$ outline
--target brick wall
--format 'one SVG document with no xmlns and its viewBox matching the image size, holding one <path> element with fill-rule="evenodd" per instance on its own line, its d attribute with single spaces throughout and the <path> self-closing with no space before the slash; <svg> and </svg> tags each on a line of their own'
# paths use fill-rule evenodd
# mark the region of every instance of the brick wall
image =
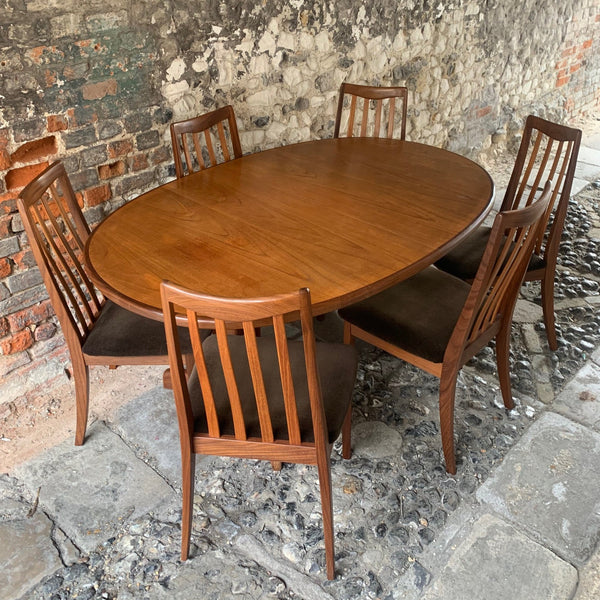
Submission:
<svg viewBox="0 0 600 600">
<path fill-rule="evenodd" d="M 0 414 L 38 389 L 63 379 L 68 356 L 20 222 L 15 200 L 22 187 L 52 160 L 63 159 L 90 224 L 94 224 L 119 205 L 174 174 L 167 129 L 169 123 L 232 102 L 237 113 L 244 151 L 254 151 L 275 145 L 331 135 L 338 89 L 342 80 L 409 87 L 409 139 L 443 146 L 478 159 L 496 150 L 499 143 L 513 144 L 529 111 L 562 121 L 598 107 L 600 82 L 599 0 L 514 0 L 507 2 L 460 0 L 451 4 L 387 0 L 369 5 L 353 0 L 324 3 L 241 0 L 235 3 L 212 3 L 195 0 L 149 0 L 132 4 L 123 0 L 30 0 L 23 2 L 6 0 L 0 13 Z"/>
</svg>

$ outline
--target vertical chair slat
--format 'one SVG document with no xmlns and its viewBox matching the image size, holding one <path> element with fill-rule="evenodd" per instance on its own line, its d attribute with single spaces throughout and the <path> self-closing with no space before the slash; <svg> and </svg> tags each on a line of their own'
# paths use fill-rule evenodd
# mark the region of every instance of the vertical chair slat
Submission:
<svg viewBox="0 0 600 600">
<path fill-rule="evenodd" d="M 256 336 L 254 325 L 250 322 L 246 321 L 243 325 L 244 336 L 256 402 L 261 432 L 262 441 L 267 442 L 273 442 L 274 439 L 269 407 L 267 399 L 260 360 L 257 347 Z"/>
<path fill-rule="evenodd" d="M 289 359 L 289 353 L 283 317 L 279 314 L 273 320 L 274 331 L 277 349 L 280 375 L 282 383 L 282 388 L 285 407 L 286 418 L 288 433 L 288 437 L 291 444 L 300 444 L 301 438 L 294 386 Z"/>
<path fill-rule="evenodd" d="M 353 135 L 354 124 L 357 98 L 358 97 L 352 95 L 350 105 L 348 125 L 347 134 L 348 137 L 352 137 Z"/>
<path fill-rule="evenodd" d="M 374 137 L 380 137 L 380 129 L 382 113 L 383 100 L 379 98 L 376 102 L 375 120 Z"/>
<path fill-rule="evenodd" d="M 225 323 L 221 320 L 216 319 L 215 325 L 220 357 L 223 368 L 228 395 L 233 419 L 235 438 L 241 440 L 247 440 L 246 429 L 242 407 L 228 344 L 227 339 L 227 332 Z"/>
<path fill-rule="evenodd" d="M 220 139 L 221 148 L 223 155 L 225 161 L 229 161 L 231 159 L 227 142 L 224 129 L 223 122 L 219 122 L 217 125 L 219 139 Z"/>
<path fill-rule="evenodd" d="M 56 234 L 53 240 L 57 237 L 62 247 L 62 252 L 56 244 L 55 250 L 61 258 L 66 271 L 72 275 L 70 279 L 76 288 L 87 313 L 92 321 L 97 316 L 101 308 L 101 304 L 95 289 L 84 268 L 79 256 L 77 256 L 58 222 L 52 213 L 51 208 L 43 196 L 40 201 L 48 214 L 48 218 Z M 50 186 L 53 199 L 59 206 L 59 210 L 65 227 L 78 246 L 79 252 L 83 253 L 84 247 L 82 242 L 62 205 L 62 200 L 54 188 L 54 186 Z M 86 289 L 83 289 L 73 271 L 74 271 L 81 280 Z M 65 254 L 69 256 L 70 262 L 66 259 Z"/>
<path fill-rule="evenodd" d="M 392 139 L 393 135 L 394 126 L 395 108 L 395 104 L 396 98 L 392 96 L 389 100 L 389 109 L 388 120 L 387 137 Z"/>
<path fill-rule="evenodd" d="M 83 302 L 88 318 L 82 312 L 81 303 L 75 296 L 72 289 L 73 275 L 70 269 L 65 265 L 64 258 L 53 240 L 53 236 L 46 226 L 46 222 L 36 206 L 32 206 L 31 211 L 42 233 L 40 247 L 51 267 L 51 271 L 58 281 L 68 299 L 75 314 L 75 320 L 77 323 L 77 331 L 82 342 L 89 328 L 90 319 L 92 318 L 90 308 L 86 301 Z M 82 297 L 77 285 L 76 284 L 77 296 Z M 66 279 L 63 273 L 66 273 Z"/>
<path fill-rule="evenodd" d="M 199 170 L 202 170 L 206 168 L 206 166 L 203 155 L 202 150 L 199 139 L 199 136 L 197 132 L 194 132 L 192 135 L 196 157 L 199 166 Z M 194 172 L 190 166 L 189 172 Z"/>
<path fill-rule="evenodd" d="M 544 151 L 542 159 L 537 169 L 534 180 L 531 184 L 530 192 L 526 202 L 522 206 L 529 206 L 534 201 L 547 165 L 552 153 L 554 142 L 551 138 L 547 138 L 546 143 L 546 147 Z"/>
<path fill-rule="evenodd" d="M 194 311 L 187 310 L 188 327 L 192 344 L 192 349 L 203 400 L 209 435 L 213 437 L 220 437 L 220 427 L 214 397 L 206 364 L 195 313 Z"/>
<path fill-rule="evenodd" d="M 512 202 L 512 208 L 516 208 L 520 206 L 522 197 L 530 177 L 539 149 L 542 137 L 541 131 L 540 133 L 539 131 L 534 143 L 534 147 L 531 152 L 527 165 L 523 173 L 521 181 L 517 192 Z"/>
<path fill-rule="evenodd" d="M 210 165 L 213 166 L 217 164 L 217 161 L 213 145 L 210 129 L 206 129 L 204 132 L 205 142 L 207 150 L 209 155 Z"/>
<path fill-rule="evenodd" d="M 367 132 L 368 116 L 369 102 L 369 98 L 364 98 L 362 116 L 361 126 L 360 133 L 361 137 L 365 137 Z"/>
</svg>

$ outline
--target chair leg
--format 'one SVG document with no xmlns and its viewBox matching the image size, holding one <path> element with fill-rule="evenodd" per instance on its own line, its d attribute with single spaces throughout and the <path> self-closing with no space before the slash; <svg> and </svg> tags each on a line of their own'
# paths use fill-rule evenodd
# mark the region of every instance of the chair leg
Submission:
<svg viewBox="0 0 600 600">
<path fill-rule="evenodd" d="M 195 479 L 195 455 L 192 451 L 184 454 L 182 449 L 182 491 L 183 501 L 182 505 L 181 546 L 181 560 L 184 561 L 188 559 L 190 542 L 193 512 L 194 483 Z"/>
<path fill-rule="evenodd" d="M 496 357 L 499 382 L 505 407 L 511 411 L 514 407 L 514 402 L 512 396 L 510 377 L 509 359 L 511 328 L 511 320 L 506 324 L 503 323 L 496 337 Z"/>
<path fill-rule="evenodd" d="M 281 471 L 283 462 L 279 461 L 271 461 L 271 464 L 274 471 Z"/>
<path fill-rule="evenodd" d="M 329 456 L 323 452 L 320 452 L 317 457 L 317 461 L 320 489 L 322 509 L 326 562 L 326 569 L 327 577 L 330 581 L 335 578 L 335 563 L 333 525 L 333 516 L 330 463 Z"/>
<path fill-rule="evenodd" d="M 455 446 L 454 445 L 454 413 L 455 395 L 458 370 L 453 370 L 448 373 L 443 371 L 440 380 L 439 403 L 441 438 L 447 472 L 451 474 L 456 474 Z"/>
<path fill-rule="evenodd" d="M 542 281 L 542 303 L 544 322 L 549 346 L 551 350 L 555 351 L 558 347 L 555 325 L 554 298 L 554 278 L 546 275 Z"/>
<path fill-rule="evenodd" d="M 343 423 L 342 430 L 342 457 L 345 459 L 350 459 L 352 454 L 351 449 L 351 439 L 352 417 L 352 404 L 350 403 Z"/>
<path fill-rule="evenodd" d="M 75 388 L 76 412 L 76 424 L 75 445 L 79 446 L 84 443 L 88 418 L 89 406 L 89 366 L 82 360 L 74 360 L 72 365 Z"/>
</svg>

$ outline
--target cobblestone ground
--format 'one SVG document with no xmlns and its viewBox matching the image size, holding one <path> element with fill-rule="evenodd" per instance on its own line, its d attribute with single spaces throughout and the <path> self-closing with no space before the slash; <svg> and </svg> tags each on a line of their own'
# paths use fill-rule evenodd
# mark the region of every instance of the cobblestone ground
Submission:
<svg viewBox="0 0 600 600">
<path fill-rule="evenodd" d="M 571 203 L 564 235 L 556 293 L 559 351 L 549 352 L 542 323 L 515 323 L 511 358 L 516 409 L 504 410 L 497 381 L 493 349 L 489 347 L 463 368 L 458 381 L 456 415 L 458 474 L 453 478 L 444 471 L 437 408 L 438 380 L 380 351 L 363 346 L 354 399 L 354 454 L 350 460 L 341 460 L 339 444 L 334 447 L 332 467 L 338 578 L 325 582 L 320 507 L 316 468 L 286 464 L 280 473 L 274 473 L 268 463 L 252 463 L 215 458 L 202 461 L 197 472 L 192 559 L 184 565 L 178 559 L 180 537 L 178 505 L 167 506 L 155 514 L 124 523 L 119 534 L 86 556 L 71 559 L 57 530 L 54 539 L 67 565 L 39 584 L 27 597 L 37 600 L 76 598 L 185 598 L 177 592 L 192 575 L 202 598 L 401 598 L 397 582 L 408 573 L 412 585 L 420 590 L 431 578 L 419 560 L 426 547 L 439 536 L 450 516 L 461 504 L 474 502 L 474 492 L 544 407 L 600 343 L 599 284 L 600 280 L 599 215 L 600 184 L 591 184 Z M 528 284 L 523 290 L 523 298 L 540 305 L 540 285 Z M 5 494 L 12 494 L 17 503 L 23 499 L 5 476 Z"/>
</svg>

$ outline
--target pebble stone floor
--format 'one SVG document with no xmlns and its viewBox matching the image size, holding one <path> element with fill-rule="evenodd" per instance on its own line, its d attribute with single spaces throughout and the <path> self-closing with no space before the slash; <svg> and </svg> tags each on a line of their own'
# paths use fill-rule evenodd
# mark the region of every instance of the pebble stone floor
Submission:
<svg viewBox="0 0 600 600">
<path fill-rule="evenodd" d="M 400 598 L 425 590 L 432 576 L 419 558 L 450 524 L 457 508 L 476 502 L 475 493 L 493 469 L 600 343 L 600 241 L 589 233 L 599 230 L 600 181 L 582 190 L 571 202 L 562 244 L 556 292 L 559 351 L 549 352 L 541 317 L 539 284 L 528 284 L 523 288 L 513 332 L 511 368 L 515 410 L 504 410 L 497 381 L 493 348 L 486 348 L 461 371 L 457 387 L 456 424 L 458 472 L 454 478 L 445 473 L 439 435 L 437 379 L 378 350 L 363 344 L 354 398 L 353 458 L 341 459 L 339 441 L 334 447 L 332 464 L 337 579 L 325 581 L 320 506 L 316 468 L 289 464 L 276 474 L 267 463 L 208 458 L 198 461 L 191 558 L 186 564 L 179 561 L 180 527 L 179 473 L 162 471 L 154 455 L 130 439 L 125 440 L 137 455 L 159 473 L 173 493 L 149 512 L 122 518 L 98 544 L 88 549 L 78 546 L 55 524 L 51 535 L 62 564 L 21 597 L 33 600 L 140 598 L 340 598 Z M 35 512 L 35 495 L 17 476 L 0 475 L 1 521 Z M 186 582 L 199 591 L 196 595 L 186 596 Z M 118 425 L 108 423 L 100 425 L 118 431 Z M 158 395 L 169 400 L 168 392 L 157 390 Z"/>
</svg>

